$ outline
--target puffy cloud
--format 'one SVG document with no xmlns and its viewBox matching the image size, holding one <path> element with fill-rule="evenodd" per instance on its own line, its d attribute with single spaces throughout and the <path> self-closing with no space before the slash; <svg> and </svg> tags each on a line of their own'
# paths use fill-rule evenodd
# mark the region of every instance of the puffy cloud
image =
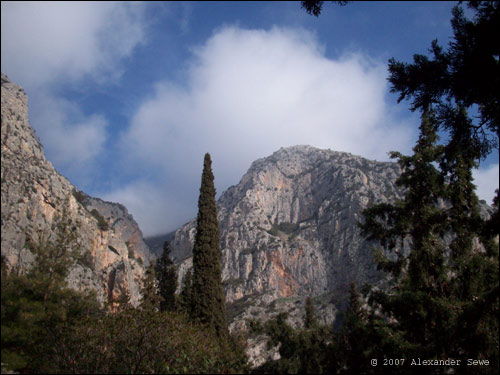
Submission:
<svg viewBox="0 0 500 375">
<path fill-rule="evenodd" d="M 490 205 L 492 204 L 495 194 L 495 190 L 499 188 L 499 164 L 492 164 L 485 168 L 477 169 L 473 171 L 473 175 L 477 188 L 476 192 L 480 199 L 484 200 Z"/>
<path fill-rule="evenodd" d="M 281 147 L 299 144 L 350 152 L 372 158 L 387 159 L 387 152 L 391 150 L 409 151 L 414 128 L 396 123 L 385 100 L 387 88 L 385 63 L 371 60 L 361 53 L 349 53 L 336 60 L 326 57 L 324 49 L 309 31 L 275 28 L 268 30 L 247 30 L 234 27 L 221 28 L 203 45 L 193 49 L 193 59 L 186 65 L 187 79 L 184 85 L 167 82 L 158 82 L 151 96 L 142 103 L 132 120 L 130 127 L 121 140 L 127 166 L 143 172 L 152 169 L 170 184 L 163 191 L 173 197 L 188 189 L 192 196 L 182 204 L 191 210 L 196 199 L 204 152 L 211 152 L 216 184 L 219 191 L 237 182 L 255 159 L 268 155 Z"/>
<path fill-rule="evenodd" d="M 386 158 L 390 149 L 408 148 L 411 134 L 407 127 L 394 125 L 388 115 L 389 109 L 384 100 L 386 89 L 386 64 L 371 62 L 365 55 L 353 53 L 346 55 L 337 61 L 326 58 L 318 43 L 309 32 L 275 28 L 269 31 L 259 30 L 243 30 L 231 26 L 218 31 L 204 46 L 195 50 L 195 58 L 189 69 L 189 81 L 185 87 L 176 86 L 169 82 L 162 82 L 157 85 L 154 95 L 143 103 L 134 117 L 130 128 L 123 140 L 124 145 L 139 163 L 158 164 L 168 171 L 177 169 L 178 159 L 182 159 L 182 165 L 192 167 L 199 164 L 200 154 L 210 150 L 223 171 L 224 183 L 235 182 L 235 173 L 241 174 L 255 158 L 269 154 L 283 146 L 303 144 L 352 152 L 375 158 Z"/>
<path fill-rule="evenodd" d="M 130 55 L 134 47 L 144 39 L 144 30 L 142 16 L 142 8 L 139 4 L 112 2 L 2 2 L 1 31 L 2 71 L 28 89 L 47 84 L 52 85 L 57 82 L 80 79 L 86 75 L 98 78 L 116 74 L 119 69 L 118 62 L 124 57 Z"/>
</svg>

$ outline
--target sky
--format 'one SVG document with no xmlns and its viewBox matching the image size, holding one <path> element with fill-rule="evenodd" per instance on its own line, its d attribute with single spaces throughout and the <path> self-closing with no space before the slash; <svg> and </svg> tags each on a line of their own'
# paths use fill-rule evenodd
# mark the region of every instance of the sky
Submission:
<svg viewBox="0 0 500 375">
<path fill-rule="evenodd" d="M 146 237 L 174 230 L 196 216 L 204 153 L 211 153 L 218 197 L 229 186 L 237 184 L 254 160 L 268 156 L 282 147 L 305 144 L 324 149 L 348 152 L 371 159 L 388 161 L 388 151 L 395 150 L 409 154 L 418 136 L 419 114 L 410 112 L 408 101 L 397 104 L 397 95 L 390 93 L 387 65 L 389 58 L 411 63 L 414 53 L 426 54 L 434 38 L 444 47 L 452 40 L 451 11 L 456 2 L 352 2 L 343 7 L 326 2 L 320 17 L 311 16 L 296 2 L 17 2 L 1 1 L 1 70 L 12 81 L 21 85 L 28 95 L 30 124 L 37 132 L 49 161 L 79 189 L 90 195 L 125 205 L 139 224 Z M 478 196 L 491 204 L 499 175 L 498 152 L 494 151 L 474 173 Z"/>
</svg>

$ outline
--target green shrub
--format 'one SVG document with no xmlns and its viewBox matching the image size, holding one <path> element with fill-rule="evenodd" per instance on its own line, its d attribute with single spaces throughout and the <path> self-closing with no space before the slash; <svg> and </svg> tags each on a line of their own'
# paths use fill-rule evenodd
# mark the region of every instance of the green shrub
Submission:
<svg viewBox="0 0 500 375">
<path fill-rule="evenodd" d="M 72 191 L 72 193 L 76 200 L 83 205 L 84 205 L 84 200 L 86 196 L 86 194 L 81 191 L 78 191 L 75 187 Z"/>
<path fill-rule="evenodd" d="M 296 224 L 288 222 L 283 222 L 279 224 L 273 224 L 272 228 L 266 232 L 272 235 L 278 237 L 280 232 L 284 233 L 288 235 L 296 234 L 299 228 L 299 224 Z"/>
<path fill-rule="evenodd" d="M 266 232 L 273 236 L 278 236 L 278 227 L 274 224 L 271 229 Z"/>
<path fill-rule="evenodd" d="M 94 270 L 95 269 L 94 262 L 93 258 L 90 252 L 88 250 L 84 252 L 83 253 L 83 254 L 77 258 L 77 262 L 81 265 L 92 270 Z"/>
<path fill-rule="evenodd" d="M 138 256 L 137 255 L 136 260 L 141 266 L 144 265 L 143 261 L 141 257 Z"/>
<path fill-rule="evenodd" d="M 101 214 L 94 208 L 91 212 L 92 216 L 94 216 L 97 220 L 99 229 L 105 231 L 109 230 L 109 226 L 107 222 Z"/>
<path fill-rule="evenodd" d="M 278 225 L 278 229 L 283 232 L 287 234 L 291 234 L 295 232 L 299 229 L 299 225 L 297 224 L 292 223 L 288 222 L 283 222 Z"/>
<path fill-rule="evenodd" d="M 135 259 L 135 253 L 132 247 L 130 247 L 130 245 L 128 241 L 125 242 L 127 243 L 125 243 L 127 247 L 128 251 L 128 258 L 131 259 Z"/>
</svg>

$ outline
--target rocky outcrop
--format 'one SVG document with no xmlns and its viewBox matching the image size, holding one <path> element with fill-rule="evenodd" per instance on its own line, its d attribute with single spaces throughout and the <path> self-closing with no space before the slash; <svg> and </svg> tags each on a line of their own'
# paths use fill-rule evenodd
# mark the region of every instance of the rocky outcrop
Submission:
<svg viewBox="0 0 500 375">
<path fill-rule="evenodd" d="M 1 83 L 1 250 L 9 269 L 15 268 L 22 272 L 28 268 L 33 259 L 32 254 L 24 247 L 28 238 L 36 242 L 51 238 L 54 234 L 54 223 L 62 214 L 63 207 L 66 206 L 69 220 L 76 224 L 77 241 L 83 250 L 89 252 L 90 256 L 88 262 L 74 264 L 67 279 L 68 285 L 73 288 L 81 290 L 90 288 L 96 290 L 99 298 L 103 302 L 118 298 L 125 293 L 129 293 L 132 304 L 137 305 L 140 299 L 140 288 L 146 265 L 150 263 L 151 255 L 138 226 L 124 206 L 90 197 L 76 189 L 68 180 L 58 173 L 44 155 L 42 145 L 28 122 L 27 96 L 21 87 L 11 82 L 2 74 Z"/>
</svg>

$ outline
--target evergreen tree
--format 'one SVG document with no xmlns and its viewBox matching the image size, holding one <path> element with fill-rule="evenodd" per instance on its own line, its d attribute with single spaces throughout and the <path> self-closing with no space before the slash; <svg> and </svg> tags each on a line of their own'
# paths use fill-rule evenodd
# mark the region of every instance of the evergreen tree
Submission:
<svg viewBox="0 0 500 375">
<path fill-rule="evenodd" d="M 344 324 L 341 330 L 333 337 L 335 353 L 332 353 L 336 359 L 335 365 L 338 373 L 357 373 L 361 374 L 373 372 L 374 369 L 371 365 L 370 360 L 374 358 L 382 358 L 381 353 L 392 353 L 385 348 L 379 349 L 379 347 L 383 347 L 386 340 L 385 333 L 379 331 L 377 325 L 368 321 L 368 315 L 361 304 L 361 297 L 356 288 L 354 283 L 350 283 L 349 304 L 345 312 L 342 313 L 344 320 Z"/>
<path fill-rule="evenodd" d="M 177 272 L 174 263 L 170 257 L 171 250 L 168 241 L 164 241 L 162 256 L 158 260 L 155 268 L 158 284 L 159 292 L 163 300 L 161 302 L 161 311 L 175 311 L 177 303 L 176 301 L 177 277 Z"/>
<path fill-rule="evenodd" d="M 193 273 L 191 267 L 187 272 L 183 280 L 183 285 L 181 291 L 179 295 L 179 308 L 186 313 L 190 314 L 192 303 L 192 279 Z"/>
<path fill-rule="evenodd" d="M 320 15 L 324 2 L 325 1 L 315 0 L 303 0 L 305 1 L 301 1 L 301 5 L 308 13 L 317 17 Z M 331 1 L 331 3 L 335 3 L 341 6 L 347 5 L 346 4 L 350 1 Z"/>
<path fill-rule="evenodd" d="M 490 254 L 480 251 L 475 244 L 481 235 L 484 224 L 479 215 L 478 202 L 472 182 L 471 169 L 478 155 L 468 143 L 473 138 L 461 132 L 468 130 L 467 126 L 456 126 L 448 145 L 440 146 L 436 144 L 438 123 L 432 113 L 423 113 L 419 139 L 412 156 L 404 156 L 398 153 L 392 153 L 392 157 L 398 157 L 402 173 L 397 183 L 405 189 L 404 199 L 394 204 L 379 204 L 364 211 L 365 222 L 362 226 L 364 233 L 372 239 L 380 241 L 388 257 L 381 250 L 377 255 L 380 268 L 391 273 L 396 281 L 392 291 L 374 293 L 372 306 L 384 312 L 389 322 L 384 326 L 392 339 L 392 352 L 404 348 L 404 355 L 411 357 L 466 359 L 472 357 L 490 359 L 498 367 L 498 296 L 498 258 L 498 253 Z M 457 110 L 455 121 L 466 121 L 462 111 Z M 411 249 L 406 257 L 400 250 L 406 242 Z"/>
<path fill-rule="evenodd" d="M 142 296 L 141 308 L 146 309 L 150 309 L 155 312 L 160 310 L 160 306 L 163 299 L 160 293 L 156 276 L 154 262 L 146 269 L 145 275 L 143 279 Z"/>
<path fill-rule="evenodd" d="M 497 37 L 500 23 L 500 10 L 499 3 L 495 1 L 469 1 L 468 6 L 474 14 L 474 19 L 470 20 L 465 17 L 463 9 L 458 5 L 453 8 L 453 17 L 451 21 L 454 36 L 446 51 L 439 45 L 437 39 L 433 41 L 430 50 L 432 58 L 415 53 L 413 64 L 401 63 L 392 58 L 389 62 L 390 81 L 392 85 L 391 91 L 400 94 L 398 102 L 407 99 L 412 99 L 411 110 L 424 111 L 431 108 L 436 110 L 438 123 L 441 130 L 463 131 L 467 133 L 475 147 L 479 146 L 481 156 L 486 156 L 493 147 L 498 147 L 500 116 L 500 92 L 498 88 L 500 84 L 499 53 Z M 469 117 L 469 121 L 455 121 L 457 107 L 469 111 L 476 106 L 478 114 Z"/>
<path fill-rule="evenodd" d="M 219 337 L 226 337 L 228 333 L 226 321 L 225 301 L 221 278 L 221 271 L 222 267 L 218 220 L 215 196 L 214 177 L 212 172 L 210 155 L 206 153 L 204 160 L 204 165 L 201 182 L 200 193 L 198 204 L 197 229 L 193 251 L 193 271 L 191 313 L 192 318 L 213 328 Z"/>
</svg>

